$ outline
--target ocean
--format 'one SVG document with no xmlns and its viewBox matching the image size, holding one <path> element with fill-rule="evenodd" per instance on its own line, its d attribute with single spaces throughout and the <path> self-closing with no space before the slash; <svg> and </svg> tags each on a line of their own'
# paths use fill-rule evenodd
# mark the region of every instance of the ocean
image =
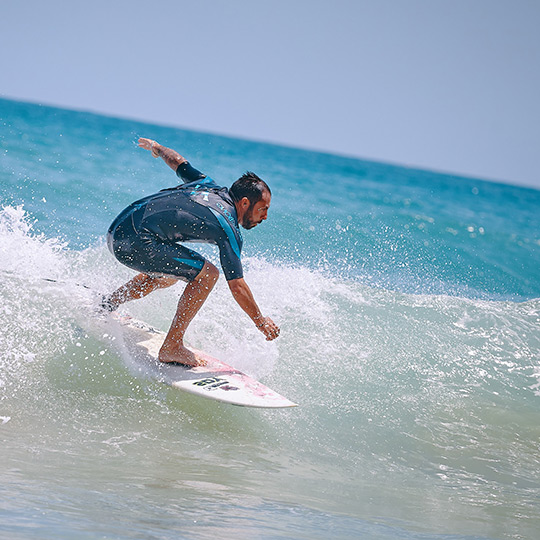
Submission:
<svg viewBox="0 0 540 540">
<path fill-rule="evenodd" d="M 403 539 L 537 539 L 540 526 L 540 191 L 520 187 L 68 110 L 0 99 L 0 521 L 0 538 L 11 539 Z M 114 324 L 93 321 L 98 294 L 111 291 L 135 274 L 115 261 L 105 246 L 105 232 L 116 215 L 132 201 L 176 184 L 175 173 L 136 144 L 142 135 L 175 149 L 219 183 L 229 185 L 246 170 L 253 170 L 270 184 L 274 196 L 267 221 L 244 235 L 244 275 L 263 311 L 281 327 L 281 337 L 269 344 L 235 303 L 222 277 L 188 331 L 187 342 L 254 376 L 298 404 L 296 409 L 266 411 L 229 406 L 181 393 L 133 373 Z M 167 330 L 183 287 L 179 284 L 122 307 L 123 312 Z M 202 253 L 219 266 L 216 248 L 203 246 Z"/>
</svg>

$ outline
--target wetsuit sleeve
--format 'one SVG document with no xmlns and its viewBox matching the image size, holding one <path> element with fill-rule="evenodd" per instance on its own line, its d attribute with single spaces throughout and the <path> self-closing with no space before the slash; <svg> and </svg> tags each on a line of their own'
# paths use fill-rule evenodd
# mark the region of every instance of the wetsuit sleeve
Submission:
<svg viewBox="0 0 540 540">
<path fill-rule="evenodd" d="M 189 183 L 206 177 L 205 175 L 190 165 L 192 164 L 186 161 L 179 165 L 176 171 L 176 175 L 185 183 Z"/>
<path fill-rule="evenodd" d="M 243 270 L 240 257 L 235 253 L 230 243 L 229 242 L 225 242 L 219 245 L 220 251 L 220 260 L 224 275 L 227 281 L 238 279 L 243 277 Z"/>
<path fill-rule="evenodd" d="M 238 279 L 243 277 L 243 271 L 241 262 L 242 238 L 240 232 L 235 232 L 233 227 L 237 225 L 236 221 L 231 214 L 225 207 L 222 202 L 217 202 L 216 206 L 226 213 L 225 215 L 211 207 L 209 209 L 218 222 L 221 233 L 215 237 L 215 242 L 218 246 L 220 251 L 220 261 L 226 280 Z"/>
</svg>

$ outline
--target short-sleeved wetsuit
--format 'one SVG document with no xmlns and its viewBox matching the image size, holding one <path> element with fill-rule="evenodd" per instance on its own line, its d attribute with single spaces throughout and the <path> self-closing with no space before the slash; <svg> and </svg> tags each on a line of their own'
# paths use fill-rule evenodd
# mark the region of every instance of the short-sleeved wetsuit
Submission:
<svg viewBox="0 0 540 540">
<path fill-rule="evenodd" d="M 136 201 L 119 214 L 109 228 L 107 239 L 109 249 L 120 262 L 137 271 L 152 275 L 172 275 L 189 282 L 199 274 L 206 260 L 198 253 L 177 242 L 197 242 L 212 243 L 219 247 L 221 265 L 227 281 L 243 277 L 241 259 L 242 239 L 235 206 L 227 188 L 219 186 L 211 179 L 192 167 L 187 161 L 177 167 L 176 173 L 185 183 L 176 187 L 165 189 L 155 194 Z"/>
</svg>

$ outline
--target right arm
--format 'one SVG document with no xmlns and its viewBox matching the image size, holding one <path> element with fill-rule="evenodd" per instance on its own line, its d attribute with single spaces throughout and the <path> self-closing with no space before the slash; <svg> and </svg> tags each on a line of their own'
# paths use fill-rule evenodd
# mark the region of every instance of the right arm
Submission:
<svg viewBox="0 0 540 540">
<path fill-rule="evenodd" d="M 188 162 L 185 158 L 175 151 L 160 144 L 153 140 L 144 138 L 140 138 L 138 142 L 140 147 L 151 151 L 154 158 L 161 157 L 169 167 L 176 172 L 179 166 L 183 163 Z"/>
</svg>

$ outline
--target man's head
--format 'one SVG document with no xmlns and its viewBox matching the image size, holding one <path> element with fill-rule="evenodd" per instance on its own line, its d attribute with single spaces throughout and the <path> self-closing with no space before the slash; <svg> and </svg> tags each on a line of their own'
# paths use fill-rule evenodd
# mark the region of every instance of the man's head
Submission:
<svg viewBox="0 0 540 540">
<path fill-rule="evenodd" d="M 265 182 L 252 172 L 247 172 L 235 182 L 234 182 L 229 191 L 234 201 L 238 216 L 239 223 L 246 229 L 251 229 L 266 219 L 271 200 L 271 192 L 269 187 Z"/>
</svg>

